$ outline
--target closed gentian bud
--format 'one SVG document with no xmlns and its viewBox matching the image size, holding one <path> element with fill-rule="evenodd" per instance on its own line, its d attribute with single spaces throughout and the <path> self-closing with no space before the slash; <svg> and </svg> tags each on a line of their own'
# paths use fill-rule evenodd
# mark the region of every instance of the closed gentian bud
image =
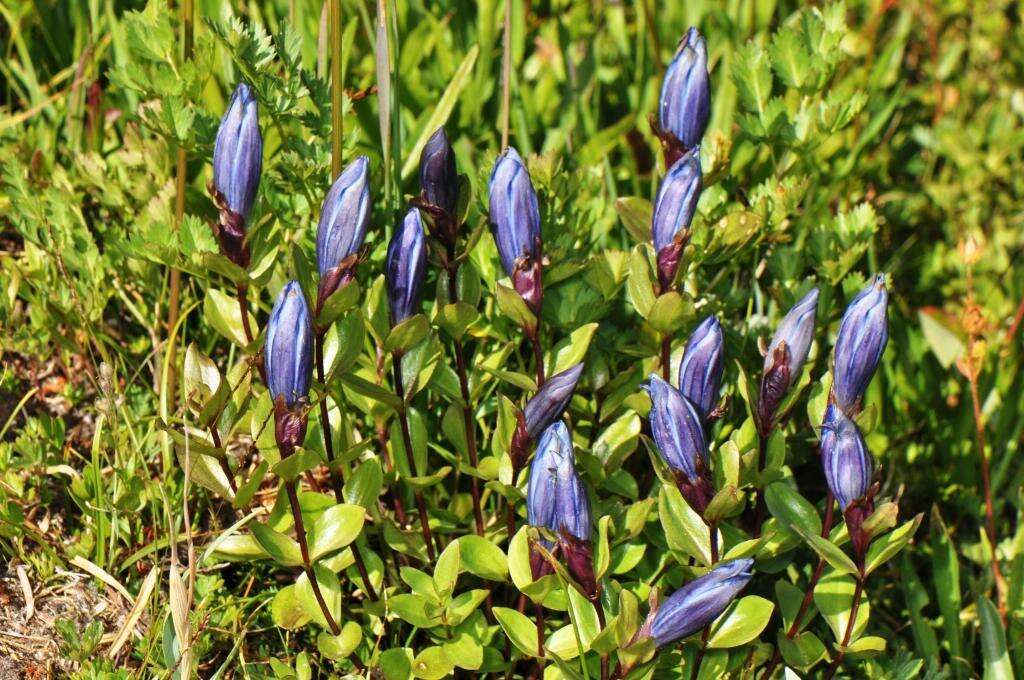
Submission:
<svg viewBox="0 0 1024 680">
<path fill-rule="evenodd" d="M 795 383 L 805 362 L 813 339 L 815 318 L 819 292 L 816 286 L 791 308 L 777 328 L 765 357 L 760 396 L 758 407 L 760 426 L 763 434 L 769 428 L 778 408 L 790 387 Z"/>
<path fill-rule="evenodd" d="M 694 406 L 675 388 L 655 374 L 651 374 L 644 388 L 649 394 L 652 404 L 648 418 L 655 443 L 662 457 L 674 472 L 682 494 L 698 512 L 702 512 L 713 496 L 707 460 L 707 446 L 700 416 Z"/>
<path fill-rule="evenodd" d="M 540 389 L 527 403 L 524 409 L 525 426 L 528 435 L 532 438 L 536 438 L 542 430 L 561 416 L 570 400 L 584 367 L 584 363 L 579 363 L 549 378 Z"/>
<path fill-rule="evenodd" d="M 255 96 L 248 84 L 240 83 L 236 88 L 230 100 L 228 108 L 222 118 L 215 142 L 213 169 L 215 187 L 229 208 L 244 219 L 248 217 L 254 201 L 260 177 L 262 164 L 262 139 L 258 123 L 258 104 Z"/>
<path fill-rule="evenodd" d="M 706 42 L 695 27 L 691 27 L 681 41 L 664 77 L 659 102 L 659 121 L 660 131 L 666 146 L 666 162 L 671 165 L 671 151 L 678 153 L 692 148 L 700 143 L 708 123 L 711 107 Z"/>
<path fill-rule="evenodd" d="M 672 165 L 660 185 L 653 212 L 652 227 L 652 239 L 657 257 L 659 285 L 664 292 L 670 286 L 677 272 L 682 252 L 690 237 L 690 227 L 702 189 L 702 178 L 698 148 L 693 148 Z"/>
<path fill-rule="evenodd" d="M 369 223 L 371 208 L 369 185 L 369 159 L 365 156 L 359 156 L 344 169 L 332 185 L 323 202 L 317 229 L 316 252 L 320 283 L 318 294 L 318 308 L 343 283 L 352 276 L 352 270 L 364 241 Z"/>
<path fill-rule="evenodd" d="M 870 486 L 873 465 L 871 456 L 866 447 L 858 426 L 849 418 L 834 403 L 827 407 L 821 433 L 820 446 L 823 467 L 827 483 L 840 506 L 844 511 L 856 501 L 865 497 Z"/>
<path fill-rule="evenodd" d="M 840 324 L 835 346 L 834 379 L 832 391 L 835 402 L 848 414 L 853 414 L 879 364 L 888 339 L 887 314 L 888 295 L 885 285 L 884 274 L 878 274 L 870 285 L 860 292 L 847 308 Z"/>
<path fill-rule="evenodd" d="M 692 333 L 686 345 L 679 372 L 679 391 L 696 409 L 705 423 L 717 404 L 721 378 L 724 366 L 723 353 L 723 336 L 721 327 L 716 317 L 710 315 Z"/>
<path fill-rule="evenodd" d="M 406 215 L 399 229 L 392 239 L 387 251 L 385 267 L 385 272 L 390 308 L 390 317 L 392 325 L 396 325 L 416 313 L 420 300 L 420 290 L 425 274 L 426 256 L 423 230 L 418 209 L 413 208 Z"/>
<path fill-rule="evenodd" d="M 304 438 L 306 426 L 306 416 L 300 404 L 308 395 L 311 383 L 311 374 L 313 343 L 310 311 L 304 295 L 297 281 L 292 280 L 282 289 L 271 312 L 266 331 L 264 354 L 265 368 L 268 389 L 275 406 L 275 419 L 277 442 L 284 456 L 290 455 Z"/>
<path fill-rule="evenodd" d="M 243 268 L 248 268 L 250 258 L 246 235 L 246 222 L 254 202 L 262 168 L 262 140 L 258 123 L 258 103 L 250 87 L 241 82 L 234 91 L 217 133 L 213 159 L 213 185 L 211 189 L 220 214 L 215 231 L 222 253 L 233 262 Z"/>
<path fill-rule="evenodd" d="M 527 170 L 521 158 L 514 148 L 510 147 L 497 158 L 489 182 L 489 218 L 494 239 L 504 268 L 519 294 L 535 313 L 539 313 L 541 298 L 540 250 L 541 246 L 540 216 L 537 198 Z"/>
<path fill-rule="evenodd" d="M 454 153 L 444 128 L 440 126 L 428 140 L 422 152 L 420 162 L 420 184 L 423 197 L 428 204 L 435 206 L 454 218 L 458 206 L 459 192 L 459 184 Z"/>
<path fill-rule="evenodd" d="M 699 631 L 723 613 L 752 578 L 753 559 L 745 558 L 722 563 L 712 569 L 708 573 L 689 582 L 660 604 L 650 621 L 649 632 L 657 647 L 661 648 L 681 640 Z"/>
</svg>

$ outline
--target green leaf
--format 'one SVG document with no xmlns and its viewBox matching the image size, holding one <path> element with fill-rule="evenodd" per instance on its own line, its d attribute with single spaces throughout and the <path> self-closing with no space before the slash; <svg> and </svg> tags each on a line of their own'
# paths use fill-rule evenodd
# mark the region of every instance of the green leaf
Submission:
<svg viewBox="0 0 1024 680">
<path fill-rule="evenodd" d="M 316 321 L 318 327 L 325 328 L 331 326 L 344 314 L 355 307 L 361 298 L 361 292 L 357 279 L 351 279 L 329 296 L 325 302 Z"/>
<path fill-rule="evenodd" d="M 248 343 L 245 334 L 240 307 L 236 298 L 228 295 L 218 289 L 208 288 L 203 303 L 204 317 L 209 325 L 230 341 L 242 348 L 247 347 Z M 252 314 L 247 312 L 249 316 L 250 328 L 258 328 Z"/>
<path fill-rule="evenodd" d="M 455 339 L 461 339 L 470 327 L 479 317 L 479 313 L 476 308 L 462 301 L 438 306 L 435 321 L 449 336 Z"/>
<path fill-rule="evenodd" d="M 580 651 L 574 627 L 570 624 L 562 627 L 551 634 L 545 639 L 545 648 L 548 654 L 554 654 L 563 660 L 567 660 L 575 658 L 580 655 Z"/>
<path fill-rule="evenodd" d="M 295 453 L 277 463 L 273 467 L 272 472 L 286 482 L 293 482 L 302 474 L 320 464 L 321 460 L 319 454 L 311 450 L 300 449 Z"/>
<path fill-rule="evenodd" d="M 281 565 L 291 567 L 303 565 L 299 544 L 293 539 L 272 529 L 268 526 L 260 523 L 253 523 L 251 527 L 252 534 L 263 550 L 276 562 Z"/>
<path fill-rule="evenodd" d="M 502 313 L 522 328 L 534 328 L 537 322 L 536 317 L 519 295 L 513 288 L 497 283 L 495 293 L 498 306 Z"/>
<path fill-rule="evenodd" d="M 508 565 L 506 557 L 499 547 L 482 537 L 475 535 L 465 535 L 458 540 L 461 563 L 466 570 L 475 575 L 488 580 L 499 581 L 505 581 L 508 575 Z"/>
<path fill-rule="evenodd" d="M 774 609 L 774 603 L 759 596 L 750 595 L 733 602 L 726 610 L 712 625 L 708 643 L 708 648 L 728 648 L 741 646 L 757 638 L 767 625 Z"/>
<path fill-rule="evenodd" d="M 462 593 L 452 598 L 447 607 L 447 616 L 449 624 L 455 626 L 459 625 L 477 609 L 490 593 L 489 589 L 475 589 Z"/>
<path fill-rule="evenodd" d="M 439 680 L 449 675 L 454 669 L 454 665 L 441 646 L 433 646 L 422 650 L 415 658 L 412 665 L 413 676 L 425 680 Z"/>
<path fill-rule="evenodd" d="M 742 104 L 748 110 L 762 116 L 772 91 L 772 77 L 768 54 L 762 47 L 753 42 L 748 42 L 732 60 L 732 77 L 735 84 Z"/>
<path fill-rule="evenodd" d="M 512 581 L 520 591 L 533 582 L 532 572 L 530 567 L 529 552 L 528 526 L 522 526 L 509 542 L 507 564 Z"/>
<path fill-rule="evenodd" d="M 691 508 L 682 497 L 678 489 L 667 484 L 663 484 L 659 494 L 659 515 L 670 548 L 697 559 L 702 565 L 711 566 L 710 536 L 709 529 L 698 513 Z"/>
<path fill-rule="evenodd" d="M 460 541 L 452 541 L 445 548 L 438 558 L 434 568 L 433 580 L 438 593 L 442 599 L 446 599 L 453 592 L 458 576 L 460 568 Z"/>
<path fill-rule="evenodd" d="M 840 641 L 844 638 L 851 611 L 855 586 L 853 578 L 840 572 L 832 571 L 821 578 L 814 591 L 814 602 L 831 629 L 836 640 Z M 868 622 L 870 611 L 870 602 L 867 597 L 862 597 L 850 640 L 856 640 L 864 630 Z"/>
<path fill-rule="evenodd" d="M 329 508 L 318 517 L 311 528 L 309 548 L 310 552 L 310 559 L 314 561 L 325 555 L 348 545 L 357 538 L 362 530 L 364 522 L 365 510 L 361 505 L 338 504 Z"/>
<path fill-rule="evenodd" d="M 335 622 L 340 622 L 342 596 L 339 582 L 335 573 L 321 565 L 313 565 L 313 570 L 325 603 Z M 296 590 L 298 598 L 304 609 L 313 621 L 325 629 L 329 629 L 329 625 L 316 597 L 311 584 L 305 571 L 296 580 Z"/>
<path fill-rule="evenodd" d="M 852 559 L 836 545 L 827 539 L 815 534 L 806 533 L 802 528 L 794 527 L 798 532 L 816 553 L 823 558 L 835 569 L 846 574 L 856 574 L 858 570 Z"/>
<path fill-rule="evenodd" d="M 905 547 L 913 537 L 922 520 L 923 515 L 919 514 L 890 533 L 874 541 L 868 549 L 865 561 L 865 572 L 870 574 Z"/>
<path fill-rule="evenodd" d="M 383 484 L 383 474 L 378 459 L 372 458 L 361 462 L 354 472 L 347 479 L 344 486 L 344 497 L 347 503 L 361 506 L 369 510 L 376 507 L 379 494 Z"/>
<path fill-rule="evenodd" d="M 546 362 L 548 369 L 548 375 L 553 375 L 561 372 L 579 363 L 584 359 L 594 334 L 598 327 L 598 323 L 590 323 L 576 329 L 566 338 L 560 341 L 554 348 Z"/>
<path fill-rule="evenodd" d="M 779 650 L 786 664 L 799 670 L 807 670 L 826 656 L 826 648 L 819 638 L 810 632 L 803 632 L 791 639 L 787 637 L 780 631 L 778 639 Z"/>
<path fill-rule="evenodd" d="M 426 317 L 422 314 L 416 314 L 402 321 L 391 329 L 384 343 L 384 353 L 395 353 L 404 354 L 424 340 L 429 332 L 430 326 Z"/>
<path fill-rule="evenodd" d="M 980 617 L 982 638 L 981 645 L 984 671 L 982 680 L 1005 680 L 1015 678 L 1006 644 L 1005 632 L 997 609 L 987 597 L 983 597 L 978 600 L 978 609 Z"/>
<path fill-rule="evenodd" d="M 804 532 L 815 535 L 820 535 L 822 527 L 821 519 L 815 507 L 801 495 L 788 483 L 781 481 L 769 484 L 765 490 L 765 502 L 772 515 L 785 527 L 791 530 L 797 531 L 796 527 L 800 527 L 798 533 Z"/>
<path fill-rule="evenodd" d="M 321 632 L 317 638 L 317 648 L 319 652 L 328 658 L 340 661 L 348 657 L 358 646 L 363 639 L 363 632 L 361 627 L 356 621 L 347 621 L 342 626 L 341 634 L 335 636 L 326 631 Z"/>
<path fill-rule="evenodd" d="M 681 327 L 687 326 L 696 317 L 693 303 L 689 296 L 684 298 L 679 292 L 673 290 L 662 294 L 655 299 L 646 316 L 647 320 L 655 330 L 664 335 L 672 335 Z"/>
<path fill-rule="evenodd" d="M 917 312 L 922 333 L 926 341 L 942 367 L 946 369 L 950 368 L 965 351 L 965 345 L 962 339 L 942 321 L 940 313 L 930 309 L 922 309 Z"/>
<path fill-rule="evenodd" d="M 411 677 L 412 671 L 413 656 L 411 648 L 392 648 L 386 650 L 381 653 L 378 665 L 386 680 L 407 680 Z"/>
<path fill-rule="evenodd" d="M 455 666 L 468 670 L 477 670 L 482 666 L 484 659 L 484 651 L 481 643 L 468 633 L 460 633 L 451 639 L 444 642 L 442 646 L 446 654 Z"/>
<path fill-rule="evenodd" d="M 438 606 L 419 594 L 404 593 L 390 597 L 387 604 L 400 618 L 414 626 L 422 628 L 431 628 L 440 624 L 440 610 Z"/>
<path fill-rule="evenodd" d="M 637 242 L 644 243 L 652 238 L 651 230 L 653 207 L 649 200 L 641 197 L 630 196 L 617 198 L 614 204 L 615 209 L 627 231 Z"/>
<path fill-rule="evenodd" d="M 513 609 L 502 607 L 493 607 L 493 614 L 509 639 L 522 653 L 530 657 L 536 657 L 538 653 L 536 629 L 533 623 L 524 615 Z"/>
<path fill-rule="evenodd" d="M 291 584 L 280 589 L 275 595 L 271 603 L 271 616 L 276 626 L 289 630 L 296 630 L 308 623 L 311 619 L 299 601 L 295 584 Z"/>
<path fill-rule="evenodd" d="M 633 249 L 630 255 L 627 283 L 627 294 L 636 311 L 645 319 L 649 318 L 651 310 L 655 303 L 654 281 L 647 253 L 647 248 L 643 243 Z"/>
</svg>

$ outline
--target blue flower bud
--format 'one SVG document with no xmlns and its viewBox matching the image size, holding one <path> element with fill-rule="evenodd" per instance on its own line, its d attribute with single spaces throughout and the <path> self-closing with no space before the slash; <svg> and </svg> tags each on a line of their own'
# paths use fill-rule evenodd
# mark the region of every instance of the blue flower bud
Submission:
<svg viewBox="0 0 1024 680">
<path fill-rule="evenodd" d="M 440 208 L 453 217 L 458 207 L 459 185 L 454 153 L 443 125 L 430 137 L 423 149 L 420 161 L 420 184 L 423 196 L 429 203 Z"/>
<path fill-rule="evenodd" d="M 221 121 L 216 138 L 213 160 L 214 185 L 229 209 L 247 220 L 253 205 L 260 178 L 262 163 L 262 140 L 258 122 L 258 103 L 250 87 L 243 82 L 236 87 Z"/>
<path fill-rule="evenodd" d="M 764 360 L 764 374 L 770 373 L 777 362 L 776 354 L 779 353 L 778 359 L 785 364 L 785 383 L 786 389 L 795 382 L 807 357 L 813 338 L 819 291 L 816 286 L 793 306 L 776 329 Z"/>
<path fill-rule="evenodd" d="M 385 273 L 390 309 L 390 318 L 393 326 L 416 313 L 420 302 L 420 289 L 424 278 L 426 261 L 425 241 L 419 211 L 413 207 L 406 215 L 399 229 L 393 237 L 386 253 Z"/>
<path fill-rule="evenodd" d="M 366 155 L 358 157 L 345 168 L 334 182 L 323 202 L 317 232 L 316 246 L 317 266 L 321 277 L 327 276 L 362 247 L 370 220 L 371 204 L 369 185 L 369 160 Z"/>
<path fill-rule="evenodd" d="M 650 634 L 658 648 L 677 642 L 699 631 L 723 613 L 752 578 L 753 559 L 745 558 L 722 563 L 712 569 L 706 574 L 686 584 L 661 603 L 654 615 L 650 627 Z"/>
<path fill-rule="evenodd" d="M 584 367 L 584 363 L 579 363 L 549 378 L 540 389 L 527 403 L 524 409 L 524 417 L 527 434 L 532 438 L 536 438 L 543 430 L 560 417 L 565 410 L 572 396 L 577 383 Z"/>
<path fill-rule="evenodd" d="M 531 525 L 548 529 L 556 533 L 565 532 L 579 540 L 589 541 L 591 534 L 591 520 L 589 500 L 581 479 L 575 468 L 575 460 L 571 438 L 563 421 L 557 421 L 548 427 L 541 435 L 536 454 L 531 465 L 527 491 L 528 521 Z"/>
<path fill-rule="evenodd" d="M 649 416 L 651 431 L 658 450 L 670 468 L 683 474 L 690 482 L 695 483 L 703 477 L 703 471 L 707 469 L 707 446 L 699 414 L 692 404 L 675 388 L 655 374 L 651 374 L 648 381 L 643 387 L 649 394 L 652 404 Z"/>
<path fill-rule="evenodd" d="M 695 27 L 691 27 L 681 41 L 664 77 L 660 95 L 659 112 L 659 123 L 663 131 L 669 132 L 677 138 L 684 148 L 689 149 L 700 143 L 708 123 L 711 107 L 706 42 Z"/>
<path fill-rule="evenodd" d="M 820 441 L 821 457 L 827 484 L 844 512 L 851 503 L 864 497 L 869 488 L 873 469 L 873 462 L 857 425 L 850 419 L 834 403 L 827 406 Z"/>
<path fill-rule="evenodd" d="M 509 276 L 514 278 L 518 267 L 524 271 L 531 262 L 536 262 L 540 256 L 540 217 L 537 199 L 529 174 L 521 158 L 514 148 L 510 147 L 497 158 L 489 182 L 489 215 L 492 232 L 504 269 Z"/>
<path fill-rule="evenodd" d="M 658 261 L 659 281 L 663 290 L 672 282 L 678 268 L 682 250 L 689 238 L 691 224 L 702 189 L 702 176 L 699 157 L 699 149 L 695 147 L 676 161 L 667 172 L 660 185 L 654 208 L 652 223 L 652 238 Z"/>
<path fill-rule="evenodd" d="M 716 317 L 710 315 L 693 331 L 686 345 L 679 372 L 679 391 L 695 408 L 705 422 L 717 403 L 721 378 L 724 366 L 723 355 L 723 336 L 721 327 Z"/>
<path fill-rule="evenodd" d="M 291 280 L 280 292 L 273 308 L 267 326 L 264 352 L 265 370 L 270 396 L 275 402 L 282 398 L 285 405 L 290 409 L 299 399 L 307 397 L 310 388 L 313 344 L 310 311 L 305 297 L 297 281 Z"/>
<path fill-rule="evenodd" d="M 835 346 L 833 395 L 836 403 L 847 413 L 852 413 L 858 401 L 863 395 L 879 364 L 888 339 L 887 316 L 887 305 L 888 297 L 883 274 L 878 274 L 870 285 L 860 292 L 847 308 L 840 324 Z"/>
</svg>

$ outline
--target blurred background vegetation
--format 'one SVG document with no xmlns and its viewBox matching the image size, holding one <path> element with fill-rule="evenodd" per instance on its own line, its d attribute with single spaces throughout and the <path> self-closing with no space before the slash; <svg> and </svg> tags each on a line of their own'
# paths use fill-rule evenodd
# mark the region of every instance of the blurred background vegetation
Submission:
<svg viewBox="0 0 1024 680">
<path fill-rule="evenodd" d="M 648 117 L 655 109 L 663 70 L 687 26 L 699 26 L 709 45 L 714 110 L 702 153 L 706 181 L 684 283 L 693 303 L 675 336 L 677 354 L 692 324 L 712 311 L 723 319 L 729 361 L 724 384 L 735 397 L 740 366 L 753 375 L 761 363 L 756 344 L 812 280 L 823 286 L 813 381 L 825 370 L 841 308 L 875 271 L 890 274 L 890 345 L 866 401 L 875 409 L 868 443 L 880 462 L 885 493 L 901 496 L 901 516 L 926 515 L 913 547 L 869 583 L 875 633 L 889 640 L 886 653 L 857 666 L 872 677 L 916 676 L 918 668 L 947 678 L 1000 667 L 998 634 L 983 635 L 977 602 L 994 593 L 984 541 L 976 422 L 968 377 L 977 366 L 978 407 L 991 474 L 1012 642 L 1024 632 L 1024 535 L 1017 533 L 1023 467 L 1017 458 L 1024 429 L 1021 317 L 1024 235 L 1024 51 L 1019 6 L 1011 2 L 857 1 L 826 5 L 766 0 L 660 3 L 649 0 L 512 1 L 510 142 L 527 156 L 540 196 L 547 256 L 545 319 L 554 340 L 593 320 L 600 323 L 573 409 L 584 437 L 624 459 L 636 450 L 640 424 L 630 396 L 656 361 L 659 336 L 628 304 L 628 251 L 647 238 L 644 210 L 663 170 Z M 236 81 L 246 79 L 258 91 L 265 142 L 264 174 L 254 219 L 254 264 L 263 281 L 253 296 L 263 320 L 280 285 L 293 275 L 308 283 L 316 217 L 330 179 L 331 125 L 326 18 L 320 0 L 196 0 L 195 58 L 184 61 L 175 6 L 111 0 L 3 0 L 0 4 L 0 285 L 0 553 L 10 566 L 0 587 L 18 591 L 15 565 L 27 565 L 35 584 L 57 583 L 81 556 L 137 594 L 147 570 L 166 562 L 171 537 L 181 530 L 182 476 L 157 422 L 180 409 L 166 395 L 168 265 L 184 271 L 178 358 L 192 342 L 228 369 L 239 354 L 212 322 L 206 301 L 217 273 L 204 268 L 202 253 L 215 247 L 207 224 L 217 216 L 206 192 L 215 126 Z M 367 281 L 379 274 L 384 242 L 407 195 L 417 193 L 416 164 L 423 141 L 443 121 L 473 188 L 469 225 L 482 222 L 487 175 L 501 144 L 503 2 L 385 0 L 386 25 L 370 0 L 343 0 L 344 156 L 370 155 L 375 200 Z M 197 587 L 200 675 L 208 677 L 237 654 L 238 631 L 246 631 L 244 660 L 275 658 L 301 675 L 303 640 L 267 628 L 272 570 L 252 564 L 202 572 Z M 145 636 L 131 640 L 117 662 L 98 660 L 99 633 L 73 614 L 55 643 L 84 677 L 125 664 L 124 678 L 166 674 L 161 642 L 169 595 L 156 588 Z M 796 410 L 787 461 L 806 498 L 825 496 L 811 420 Z M 475 337 L 481 358 L 516 336 L 515 326 L 498 314 L 487 282 Z M 193 486 L 191 500 L 200 543 L 225 525 L 215 501 Z M 498 279 L 495 249 L 486 234 L 472 257 L 483 282 Z M 174 219 L 177 149 L 186 152 L 185 218 Z M 374 49 L 384 35 L 391 46 L 392 76 L 379 81 Z M 495 421 L 494 390 L 481 407 L 481 422 Z M 285 673 L 282 667 L 251 663 L 253 677 Z M 1024 648 L 1010 644 L 1013 666 L 1024 668 Z M 358 369 L 373 377 L 370 345 Z M 510 371 L 530 362 L 517 348 Z M 647 464 L 642 446 L 630 464 Z M 729 437 L 728 417 L 715 438 Z"/>
</svg>

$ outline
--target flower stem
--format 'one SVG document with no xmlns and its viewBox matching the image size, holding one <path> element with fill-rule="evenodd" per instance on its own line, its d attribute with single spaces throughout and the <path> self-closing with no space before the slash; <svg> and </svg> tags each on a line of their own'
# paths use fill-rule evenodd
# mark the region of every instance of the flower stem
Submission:
<svg viewBox="0 0 1024 680">
<path fill-rule="evenodd" d="M 459 380 L 462 402 L 462 410 L 464 427 L 470 464 L 475 470 L 479 465 L 476 436 L 476 425 L 470 400 L 471 396 L 469 388 L 466 362 L 463 346 L 460 339 L 454 338 L 453 343 L 453 351 L 455 355 L 457 372 Z M 479 480 L 475 475 L 471 475 L 471 491 L 476 532 L 480 536 L 484 536 L 484 525 L 481 504 L 481 496 Z M 448 271 L 449 302 L 453 304 L 458 302 L 459 298 L 457 286 L 458 265 L 452 265 Z M 449 261 L 454 261 L 454 248 L 449 248 Z"/>
<path fill-rule="evenodd" d="M 539 318 L 536 327 L 528 328 L 526 332 L 531 344 L 535 362 L 537 388 L 542 387 L 545 381 L 545 373 L 543 359 L 543 353 L 540 341 L 540 325 Z"/>
<path fill-rule="evenodd" d="M 863 567 L 863 561 L 861 558 L 856 581 L 855 588 L 849 617 L 841 645 L 841 649 L 832 663 L 824 676 L 825 680 L 831 680 L 841 664 L 845 656 L 845 649 L 849 643 L 856 621 L 857 615 L 862 597 L 864 585 L 866 577 Z"/>
<path fill-rule="evenodd" d="M 599 627 L 599 633 L 605 629 L 607 625 L 604 610 L 599 597 L 593 602 L 596 611 Z M 609 680 L 609 658 L 608 653 L 601 653 L 600 657 L 601 669 L 601 680 Z"/>
<path fill-rule="evenodd" d="M 813 599 L 814 590 L 823 573 L 826 562 L 824 558 L 820 558 L 810 580 L 800 606 L 789 628 L 786 633 L 786 637 L 791 640 L 798 634 L 804 616 L 808 610 Z M 827 539 L 830 533 L 834 519 L 834 497 L 830 489 L 826 498 L 826 514 L 822 528 L 821 537 Z M 761 677 L 765 679 L 769 678 L 781 660 L 781 653 L 777 645 L 772 657 Z"/>
<path fill-rule="evenodd" d="M 336 501 L 340 503 L 345 503 L 343 490 L 344 476 L 341 469 L 335 467 L 332 436 L 326 394 L 320 401 L 321 429 L 323 433 L 325 450 L 329 468 L 329 476 Z M 353 542 L 350 546 L 354 561 L 364 585 L 364 590 L 371 600 L 376 601 L 378 596 L 370 580 L 367 568 L 357 544 Z M 325 375 L 323 352 L 324 333 L 317 333 L 314 343 L 317 378 L 319 382 L 324 383 Z"/>
<path fill-rule="evenodd" d="M 402 406 L 398 413 L 399 422 L 402 436 L 406 459 L 410 474 L 414 476 L 418 473 L 413 456 L 411 434 L 406 406 L 401 366 L 401 356 L 396 353 L 393 357 L 393 375 L 396 394 L 402 402 Z M 421 526 L 421 530 L 426 546 L 427 555 L 430 562 L 435 561 L 435 552 L 432 534 L 429 526 L 428 517 L 425 501 L 421 489 L 414 489 L 414 496 L 417 506 Z"/>
<path fill-rule="evenodd" d="M 662 378 L 667 382 L 671 381 L 670 371 L 671 369 L 671 339 L 667 334 L 662 338 L 660 363 L 661 361 Z"/>
<path fill-rule="evenodd" d="M 759 475 L 765 469 L 767 454 L 767 446 L 768 440 L 771 434 L 771 425 L 763 427 L 758 427 L 758 464 L 757 471 Z M 754 513 L 754 537 L 759 538 L 762 532 L 762 528 L 766 507 L 763 488 L 758 487 L 756 502 Z"/>
<path fill-rule="evenodd" d="M 294 481 L 287 481 L 285 485 L 293 515 L 297 540 L 299 544 L 305 572 L 310 583 L 313 593 L 333 635 L 338 636 L 341 631 L 322 595 L 318 581 L 310 563 L 307 539 Z"/>
</svg>

